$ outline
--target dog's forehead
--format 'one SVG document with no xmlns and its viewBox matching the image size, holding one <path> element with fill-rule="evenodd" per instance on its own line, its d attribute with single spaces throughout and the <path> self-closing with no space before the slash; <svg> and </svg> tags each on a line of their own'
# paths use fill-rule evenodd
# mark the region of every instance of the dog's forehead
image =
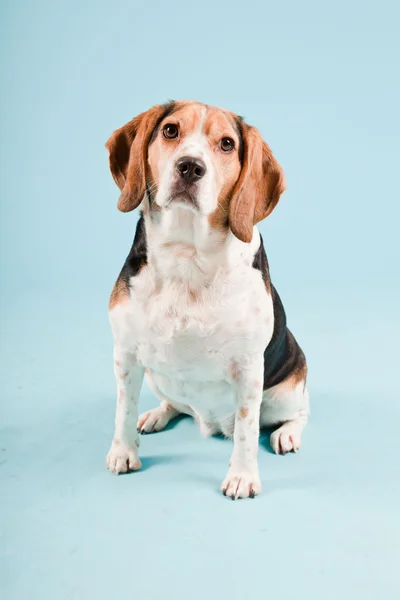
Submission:
<svg viewBox="0 0 400 600">
<path fill-rule="evenodd" d="M 184 123 L 186 127 L 191 128 L 196 128 L 203 119 L 205 114 L 207 110 L 206 106 L 200 103 L 196 102 L 188 102 L 182 101 L 176 103 L 175 107 L 171 115 Z"/>
<path fill-rule="evenodd" d="M 175 108 L 172 113 L 177 119 L 182 120 L 187 128 L 194 129 L 200 127 L 207 136 L 214 130 L 219 131 L 224 131 L 237 130 L 237 125 L 238 117 L 234 114 L 222 108 L 211 106 L 197 102 L 191 101 L 187 102 L 184 101 L 176 103 L 176 108 Z"/>
</svg>

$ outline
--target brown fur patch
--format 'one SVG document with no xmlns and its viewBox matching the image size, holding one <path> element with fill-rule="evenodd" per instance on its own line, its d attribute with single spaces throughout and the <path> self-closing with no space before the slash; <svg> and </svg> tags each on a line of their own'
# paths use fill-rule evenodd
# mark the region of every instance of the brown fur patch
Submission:
<svg viewBox="0 0 400 600">
<path fill-rule="evenodd" d="M 198 301 L 200 294 L 198 290 L 189 288 L 188 291 L 189 298 L 191 302 L 195 303 Z"/>
<path fill-rule="evenodd" d="M 297 365 L 295 369 L 291 375 L 281 383 L 279 385 L 286 389 L 292 389 L 296 387 L 299 383 L 304 382 L 304 389 L 306 385 L 307 373 L 307 366 L 305 361 Z"/>
<path fill-rule="evenodd" d="M 299 363 L 292 376 L 295 384 L 296 385 L 302 381 L 304 381 L 304 386 L 305 388 L 307 377 L 307 365 L 305 359 Z"/>
<path fill-rule="evenodd" d="M 267 258 L 264 247 L 262 237 L 260 240 L 260 245 L 254 257 L 252 267 L 260 271 L 267 293 L 271 295 L 271 282 L 269 272 L 269 267 Z M 266 319 L 264 323 L 269 324 L 269 319 Z"/>
<path fill-rule="evenodd" d="M 272 212 L 285 188 L 285 183 L 283 171 L 273 156 L 272 151 L 255 128 L 244 124 L 243 129 L 244 152 L 243 165 L 238 181 L 234 189 L 230 205 L 229 220 L 232 231 L 239 239 L 245 242 L 251 242 L 254 224 L 258 223 Z"/>
<path fill-rule="evenodd" d="M 126 283 L 122 277 L 120 276 L 117 280 L 112 290 L 109 302 L 109 310 L 112 310 L 116 305 L 128 300 L 129 296 L 128 288 Z"/>
<path fill-rule="evenodd" d="M 140 204 L 144 196 L 146 188 L 148 146 L 153 132 L 165 113 L 171 112 L 173 104 L 156 105 L 147 111 L 139 115 L 113 133 L 106 144 L 109 155 L 109 166 L 114 179 L 121 191 L 121 195 L 118 202 L 118 208 L 123 212 L 129 212 Z"/>
<path fill-rule="evenodd" d="M 233 360 L 230 366 L 230 371 L 231 377 L 233 381 L 237 381 L 239 379 L 241 371 L 240 372 L 240 368 L 237 362 Z"/>
<path fill-rule="evenodd" d="M 241 407 L 239 413 L 241 418 L 245 419 L 248 416 L 249 410 L 247 407 Z"/>
</svg>

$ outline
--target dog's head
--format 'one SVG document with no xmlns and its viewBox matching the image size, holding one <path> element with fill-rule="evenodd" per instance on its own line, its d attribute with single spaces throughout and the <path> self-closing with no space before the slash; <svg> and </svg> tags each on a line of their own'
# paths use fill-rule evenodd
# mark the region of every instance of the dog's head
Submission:
<svg viewBox="0 0 400 600">
<path fill-rule="evenodd" d="M 217 228 L 229 228 L 241 241 L 250 242 L 254 225 L 272 212 L 285 188 L 283 171 L 273 156 L 269 147 L 256 129 L 244 123 L 241 118 L 228 111 L 194 102 L 171 102 L 165 105 L 156 106 L 138 116 L 114 133 L 106 144 L 109 154 L 110 170 L 121 192 L 117 208 L 124 212 L 131 211 L 141 203 L 147 190 L 151 211 L 167 210 L 179 205 L 208 217 L 211 226 Z"/>
</svg>

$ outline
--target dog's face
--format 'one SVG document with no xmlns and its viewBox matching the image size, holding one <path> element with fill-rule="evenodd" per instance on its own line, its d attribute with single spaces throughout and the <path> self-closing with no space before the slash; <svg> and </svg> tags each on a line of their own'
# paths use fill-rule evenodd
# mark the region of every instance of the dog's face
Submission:
<svg viewBox="0 0 400 600">
<path fill-rule="evenodd" d="M 180 203 L 204 215 L 210 215 L 215 212 L 219 204 L 226 205 L 240 173 L 241 167 L 239 156 L 241 141 L 238 125 L 233 116 L 222 110 L 214 108 L 207 108 L 199 103 L 183 104 L 163 119 L 153 134 L 148 150 L 149 177 L 153 188 L 155 201 L 158 206 L 165 207 L 176 203 Z"/>
<path fill-rule="evenodd" d="M 175 206 L 182 206 L 207 217 L 211 226 L 220 229 L 230 228 L 239 239 L 246 242 L 251 241 L 253 225 L 264 218 L 272 211 L 285 187 L 283 173 L 267 145 L 262 139 L 257 130 L 243 123 L 242 119 L 225 110 L 193 102 L 174 102 L 161 106 L 156 106 L 142 114 L 114 133 L 107 144 L 110 156 L 110 169 L 117 184 L 122 192 L 118 206 L 124 212 L 132 210 L 141 203 L 147 189 L 150 211 L 170 210 Z"/>
</svg>

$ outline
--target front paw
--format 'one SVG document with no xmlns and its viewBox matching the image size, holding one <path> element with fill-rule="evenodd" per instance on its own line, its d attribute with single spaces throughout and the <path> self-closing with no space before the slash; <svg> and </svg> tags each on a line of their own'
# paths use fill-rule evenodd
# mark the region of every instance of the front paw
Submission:
<svg viewBox="0 0 400 600">
<path fill-rule="evenodd" d="M 230 470 L 227 476 L 222 483 L 220 488 L 224 495 L 229 497 L 233 500 L 240 498 L 253 498 L 260 493 L 262 488 L 260 479 L 257 473 L 252 474 L 251 472 L 244 471 L 242 472 Z"/>
<path fill-rule="evenodd" d="M 108 469 L 116 474 L 125 473 L 138 470 L 142 467 L 141 462 L 138 456 L 137 446 L 135 444 L 131 445 L 126 444 L 114 439 L 106 459 L 106 464 Z"/>
</svg>

